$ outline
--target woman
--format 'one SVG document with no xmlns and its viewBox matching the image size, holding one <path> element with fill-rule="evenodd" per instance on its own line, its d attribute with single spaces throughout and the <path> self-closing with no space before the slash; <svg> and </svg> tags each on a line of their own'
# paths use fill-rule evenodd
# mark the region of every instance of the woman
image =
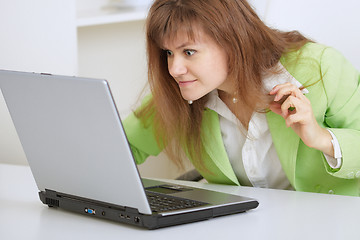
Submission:
<svg viewBox="0 0 360 240">
<path fill-rule="evenodd" d="M 181 168 L 184 153 L 208 182 L 240 185 L 359 196 L 360 161 L 356 158 L 360 155 L 360 109 L 359 74 L 343 56 L 333 49 L 313 42 L 297 32 L 283 32 L 269 28 L 263 23 L 245 0 L 155 0 L 149 12 L 146 28 L 147 34 L 148 76 L 152 94 L 137 111 L 126 119 L 124 124 L 136 162 L 141 163 L 150 155 L 156 155 L 164 149 L 170 158 Z"/>
</svg>

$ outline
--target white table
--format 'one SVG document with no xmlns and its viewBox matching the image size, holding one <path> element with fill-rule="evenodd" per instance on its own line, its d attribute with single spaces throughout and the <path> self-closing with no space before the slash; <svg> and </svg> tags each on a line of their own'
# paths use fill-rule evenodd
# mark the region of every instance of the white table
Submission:
<svg viewBox="0 0 360 240">
<path fill-rule="evenodd" d="M 319 194 L 289 191 L 228 186 L 187 182 L 181 182 L 183 184 L 257 198 L 260 203 L 258 208 L 244 213 L 221 217 L 200 222 L 171 227 L 157 230 L 147 230 L 109 221 L 92 218 L 54 208 L 49 208 L 41 203 L 38 197 L 38 191 L 28 166 L 20 166 L 0 164 L 0 240 L 27 239 L 25 240 L 58 239 L 169 239 L 174 240 L 179 239 L 183 240 L 202 239 L 240 239 L 332 239 L 360 239 L 360 198 L 343 196 Z M 178 182 L 173 180 L 169 182 Z"/>
</svg>

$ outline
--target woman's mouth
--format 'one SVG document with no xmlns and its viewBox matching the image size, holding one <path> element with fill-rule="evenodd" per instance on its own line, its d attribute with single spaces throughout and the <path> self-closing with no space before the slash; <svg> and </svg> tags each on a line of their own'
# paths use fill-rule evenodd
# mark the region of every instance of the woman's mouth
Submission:
<svg viewBox="0 0 360 240">
<path fill-rule="evenodd" d="M 198 80 L 191 80 L 189 81 L 179 81 L 178 83 L 180 88 L 181 87 L 185 87 L 189 86 Z"/>
</svg>

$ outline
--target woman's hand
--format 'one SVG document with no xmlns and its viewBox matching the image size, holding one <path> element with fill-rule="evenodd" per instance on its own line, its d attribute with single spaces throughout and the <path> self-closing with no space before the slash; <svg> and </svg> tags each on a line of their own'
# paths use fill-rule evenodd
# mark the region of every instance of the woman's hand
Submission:
<svg viewBox="0 0 360 240">
<path fill-rule="evenodd" d="M 292 128 L 307 146 L 317 149 L 330 156 L 334 156 L 333 146 L 331 142 L 332 138 L 329 132 L 325 129 L 320 127 L 317 122 L 313 113 L 310 101 L 306 98 L 298 87 L 290 83 L 286 83 L 284 84 L 279 84 L 272 89 L 269 94 L 275 96 L 273 101 L 270 105 L 270 110 L 277 114 L 281 115 L 285 120 L 287 126 Z"/>
</svg>

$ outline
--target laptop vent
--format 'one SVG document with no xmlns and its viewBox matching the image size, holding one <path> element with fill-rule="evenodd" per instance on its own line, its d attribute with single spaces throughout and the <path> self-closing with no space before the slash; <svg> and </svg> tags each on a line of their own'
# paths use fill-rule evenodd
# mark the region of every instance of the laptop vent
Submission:
<svg viewBox="0 0 360 240">
<path fill-rule="evenodd" d="M 48 198 L 46 198 L 46 204 L 50 206 L 59 207 L 59 200 Z"/>
</svg>

